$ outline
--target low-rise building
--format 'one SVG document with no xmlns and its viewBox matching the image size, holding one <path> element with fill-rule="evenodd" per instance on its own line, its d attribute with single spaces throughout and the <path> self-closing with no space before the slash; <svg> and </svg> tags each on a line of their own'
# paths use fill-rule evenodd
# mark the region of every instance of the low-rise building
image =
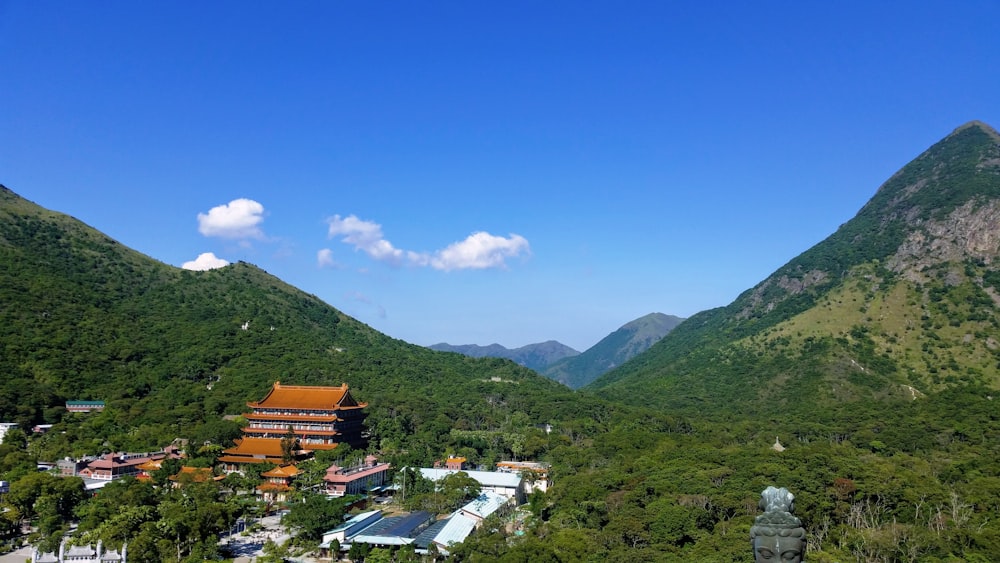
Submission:
<svg viewBox="0 0 1000 563">
<path fill-rule="evenodd" d="M 342 544 L 347 542 L 348 538 L 352 537 L 382 518 L 380 509 L 355 515 L 337 527 L 324 533 L 322 542 L 319 548 L 324 548 L 328 549 L 334 540 Z"/>
<path fill-rule="evenodd" d="M 169 446 L 163 450 L 154 452 L 132 453 L 116 452 L 103 455 L 97 458 L 87 458 L 80 460 L 61 459 L 57 464 L 61 474 L 65 476 L 78 476 L 83 478 L 104 481 L 116 480 L 127 476 L 138 477 L 142 472 L 141 467 L 153 460 L 161 460 L 169 457 L 180 458 L 181 454 L 175 446 Z"/>
<path fill-rule="evenodd" d="M 90 400 L 75 400 L 73 401 L 66 401 L 65 406 L 68 412 L 83 413 L 88 413 L 94 411 L 103 411 L 105 407 L 104 401 Z"/>
<path fill-rule="evenodd" d="M 39 552 L 37 548 L 32 550 L 31 563 L 127 563 L 127 544 L 123 545 L 120 553 L 116 550 L 105 550 L 102 541 L 98 541 L 96 549 L 90 545 L 80 546 L 69 546 L 64 538 L 57 553 L 52 552 L 46 553 Z"/>
<path fill-rule="evenodd" d="M 12 422 L 4 422 L 0 424 L 0 444 L 2 444 L 5 437 L 8 431 L 18 428 L 18 423 Z"/>
<path fill-rule="evenodd" d="M 388 472 L 391 466 L 387 463 L 378 463 L 376 456 L 368 456 L 363 464 L 354 467 L 344 468 L 334 464 L 328 468 L 324 477 L 326 495 L 338 497 L 355 494 L 365 494 L 373 489 L 383 487 L 388 480 Z"/>
<path fill-rule="evenodd" d="M 187 483 L 197 483 L 209 481 L 222 481 L 226 476 L 216 476 L 211 468 L 197 467 L 190 467 L 186 466 L 181 468 L 177 474 L 167 477 L 174 488 L 180 487 Z"/>
<path fill-rule="evenodd" d="M 522 476 L 526 490 L 525 492 L 529 494 L 536 490 L 546 492 L 550 484 L 549 477 L 549 471 L 550 465 L 546 463 L 523 461 L 501 461 L 496 464 L 498 472 L 516 473 Z"/>
<path fill-rule="evenodd" d="M 320 548 L 322 557 L 334 557 L 330 550 L 335 540 L 344 549 L 355 543 L 364 543 L 378 547 L 412 545 L 418 554 L 425 554 L 433 544 L 439 552 L 446 554 L 451 547 L 464 541 L 488 516 L 502 512 L 511 506 L 513 499 L 491 492 L 485 492 L 445 518 L 438 519 L 429 513 L 422 511 L 391 517 L 383 517 L 381 511 L 376 510 L 355 515 L 336 528 L 324 533 Z"/>
<path fill-rule="evenodd" d="M 291 482 L 301 473 L 295 465 L 285 465 L 277 467 L 265 472 L 261 473 L 261 477 L 266 481 L 257 487 L 258 496 L 263 500 L 269 502 L 285 502 L 288 492 L 292 490 Z"/>
<path fill-rule="evenodd" d="M 523 503 L 525 498 L 525 492 L 523 484 L 523 479 L 520 474 L 507 472 L 469 471 L 463 472 L 480 483 L 482 492 L 492 492 L 515 500 L 517 504 Z M 457 470 L 445 469 L 421 468 L 420 471 L 422 476 L 435 482 L 439 481 L 447 476 L 458 472 Z"/>
<path fill-rule="evenodd" d="M 513 499 L 488 491 L 483 493 L 465 505 L 459 510 L 459 514 L 464 516 L 473 520 L 477 526 L 488 517 L 510 506 Z"/>
</svg>

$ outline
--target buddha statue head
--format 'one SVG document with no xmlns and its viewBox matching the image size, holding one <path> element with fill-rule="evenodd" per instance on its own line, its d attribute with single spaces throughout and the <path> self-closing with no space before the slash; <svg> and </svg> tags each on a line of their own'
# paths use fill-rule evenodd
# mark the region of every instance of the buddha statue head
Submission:
<svg viewBox="0 0 1000 563">
<path fill-rule="evenodd" d="M 798 563 L 802 561 L 806 546 L 805 531 L 799 519 L 792 514 L 794 507 L 794 496 L 786 489 L 769 487 L 762 492 L 759 508 L 765 512 L 757 517 L 750 531 L 751 541 L 756 563 Z"/>
</svg>

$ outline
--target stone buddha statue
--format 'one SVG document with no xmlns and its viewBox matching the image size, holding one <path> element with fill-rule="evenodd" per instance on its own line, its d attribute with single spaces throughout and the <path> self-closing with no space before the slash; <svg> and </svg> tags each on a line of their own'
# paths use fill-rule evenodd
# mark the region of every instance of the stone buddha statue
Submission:
<svg viewBox="0 0 1000 563">
<path fill-rule="evenodd" d="M 764 513 L 756 517 L 755 522 L 750 531 L 751 541 L 756 563 L 798 563 L 803 561 L 806 543 L 805 532 L 800 520 L 792 514 L 794 507 L 794 496 L 785 488 L 769 487 L 762 492 L 759 507 Z"/>
</svg>

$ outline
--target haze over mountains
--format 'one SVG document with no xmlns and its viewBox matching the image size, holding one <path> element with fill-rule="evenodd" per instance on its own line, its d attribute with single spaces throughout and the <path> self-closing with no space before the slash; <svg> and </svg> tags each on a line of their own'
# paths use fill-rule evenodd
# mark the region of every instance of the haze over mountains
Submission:
<svg viewBox="0 0 1000 563">
<path fill-rule="evenodd" d="M 369 402 L 371 449 L 397 466 L 425 464 L 453 453 L 486 465 L 511 457 L 551 461 L 554 486 L 531 507 L 533 521 L 523 535 L 507 535 L 503 526 L 474 535 L 459 549 L 466 560 L 576 561 L 736 561 L 747 557 L 746 533 L 753 522 L 758 492 L 769 483 L 792 487 L 817 561 L 1000 560 L 1000 422 L 994 397 L 1000 389 L 1000 135 L 984 123 L 970 122 L 952 132 L 889 178 L 862 209 L 831 236 L 790 261 L 727 306 L 696 314 L 657 340 L 651 328 L 680 319 L 654 315 L 629 323 L 582 354 L 563 357 L 552 365 L 570 363 L 595 350 L 587 365 L 618 364 L 615 354 L 656 342 L 575 392 L 509 360 L 437 352 L 388 337 L 251 265 L 242 263 L 204 272 L 183 271 L 149 258 L 66 215 L 41 208 L 0 186 L 0 419 L 21 424 L 54 423 L 53 431 L 31 442 L 36 456 L 56 457 L 161 446 L 179 437 L 196 444 L 229 444 L 239 427 L 222 416 L 240 413 L 275 381 L 302 384 L 349 384 L 359 400 Z M 82 418 L 61 408 L 66 399 L 99 399 L 107 402 L 105 411 Z M 6 469 L 12 446 L 4 444 L 0 467 Z M 770 448 L 776 434 L 787 447 L 781 453 Z"/>
<path fill-rule="evenodd" d="M 629 403 L 682 408 L 708 400 L 760 401 L 747 385 L 767 386 L 770 399 L 791 403 L 803 394 L 840 400 L 864 397 L 907 397 L 962 383 L 1000 386 L 996 307 L 1000 299 L 1000 272 L 997 268 L 1000 210 L 998 133 L 984 123 L 972 122 L 955 130 L 889 179 L 862 210 L 827 239 L 797 257 L 728 306 L 700 313 L 671 330 L 681 319 L 655 313 L 624 326 L 581 355 L 554 341 L 505 352 L 499 347 L 458 347 L 465 355 L 505 355 L 572 387 L 583 386 Z M 7 357 L 25 374 L 45 382 L 64 396 L 77 388 L 94 397 L 104 384 L 103 376 L 135 369 L 154 357 L 164 359 L 178 346 L 193 380 L 221 379 L 218 389 L 228 387 L 223 373 L 242 356 L 220 342 L 200 353 L 187 322 L 226 323 L 225 334 L 251 319 L 253 332 L 274 325 L 279 341 L 290 325 L 266 307 L 278 295 L 301 293 L 243 263 L 214 272 L 195 273 L 172 268 L 135 252 L 66 216 L 39 208 L 3 188 L 4 286 L 10 299 L 2 320 L 9 341 Z M 301 363 L 285 358 L 256 375 L 253 385 L 225 403 L 233 405 L 265 388 L 269 380 L 296 372 L 313 381 L 330 367 L 306 376 Z M 355 327 L 358 334 L 373 332 L 309 296 L 290 298 L 297 309 L 308 301 L 329 317 L 324 326 Z M 219 299 L 211 284 L 238 282 L 256 297 Z M 143 345 L 124 344 L 130 334 L 172 335 Z M 198 312 L 182 306 L 192 292 L 207 292 Z M 73 358 L 72 350 L 86 344 L 101 356 Z M 26 337 L 40 343 L 31 351 L 16 344 Z M 310 316 L 297 313 L 294 327 Z M 362 338 L 394 342 L 383 335 Z M 108 313 L 122 322 L 107 323 Z M 356 385 L 365 389 L 365 376 Z M 149 314 L 162 309 L 164 317 Z"/>
<path fill-rule="evenodd" d="M 474 344 L 454 345 L 446 343 L 440 343 L 428 346 L 431 350 L 459 353 L 471 357 L 492 357 L 509 359 L 519 364 L 539 372 L 553 363 L 564 358 L 579 355 L 579 351 L 554 340 L 526 345 L 518 348 L 510 349 L 496 343 L 484 346 Z"/>
<path fill-rule="evenodd" d="M 509 349 L 498 344 L 479 346 L 474 344 L 456 345 L 441 343 L 430 346 L 434 350 L 460 353 L 472 357 L 493 357 L 509 359 L 575 389 L 584 386 L 600 375 L 644 351 L 684 320 L 676 316 L 659 313 L 651 313 L 625 324 L 582 353 L 555 341 L 532 344 L 514 349 Z"/>
</svg>

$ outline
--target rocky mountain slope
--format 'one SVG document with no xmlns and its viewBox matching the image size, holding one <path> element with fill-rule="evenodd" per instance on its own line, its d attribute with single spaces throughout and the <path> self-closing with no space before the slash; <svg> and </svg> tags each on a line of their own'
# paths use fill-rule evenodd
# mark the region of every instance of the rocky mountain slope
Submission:
<svg viewBox="0 0 1000 563">
<path fill-rule="evenodd" d="M 596 380 L 588 389 L 632 403 L 687 410 L 723 404 L 755 413 L 762 409 L 818 408 L 859 399 L 910 400 L 959 384 L 1000 390 L 1000 135 L 985 123 L 971 122 L 960 127 L 913 160 L 883 184 L 858 214 L 826 239 L 786 264 L 726 307 L 703 312 L 691 318 L 645 353 Z"/>
</svg>

